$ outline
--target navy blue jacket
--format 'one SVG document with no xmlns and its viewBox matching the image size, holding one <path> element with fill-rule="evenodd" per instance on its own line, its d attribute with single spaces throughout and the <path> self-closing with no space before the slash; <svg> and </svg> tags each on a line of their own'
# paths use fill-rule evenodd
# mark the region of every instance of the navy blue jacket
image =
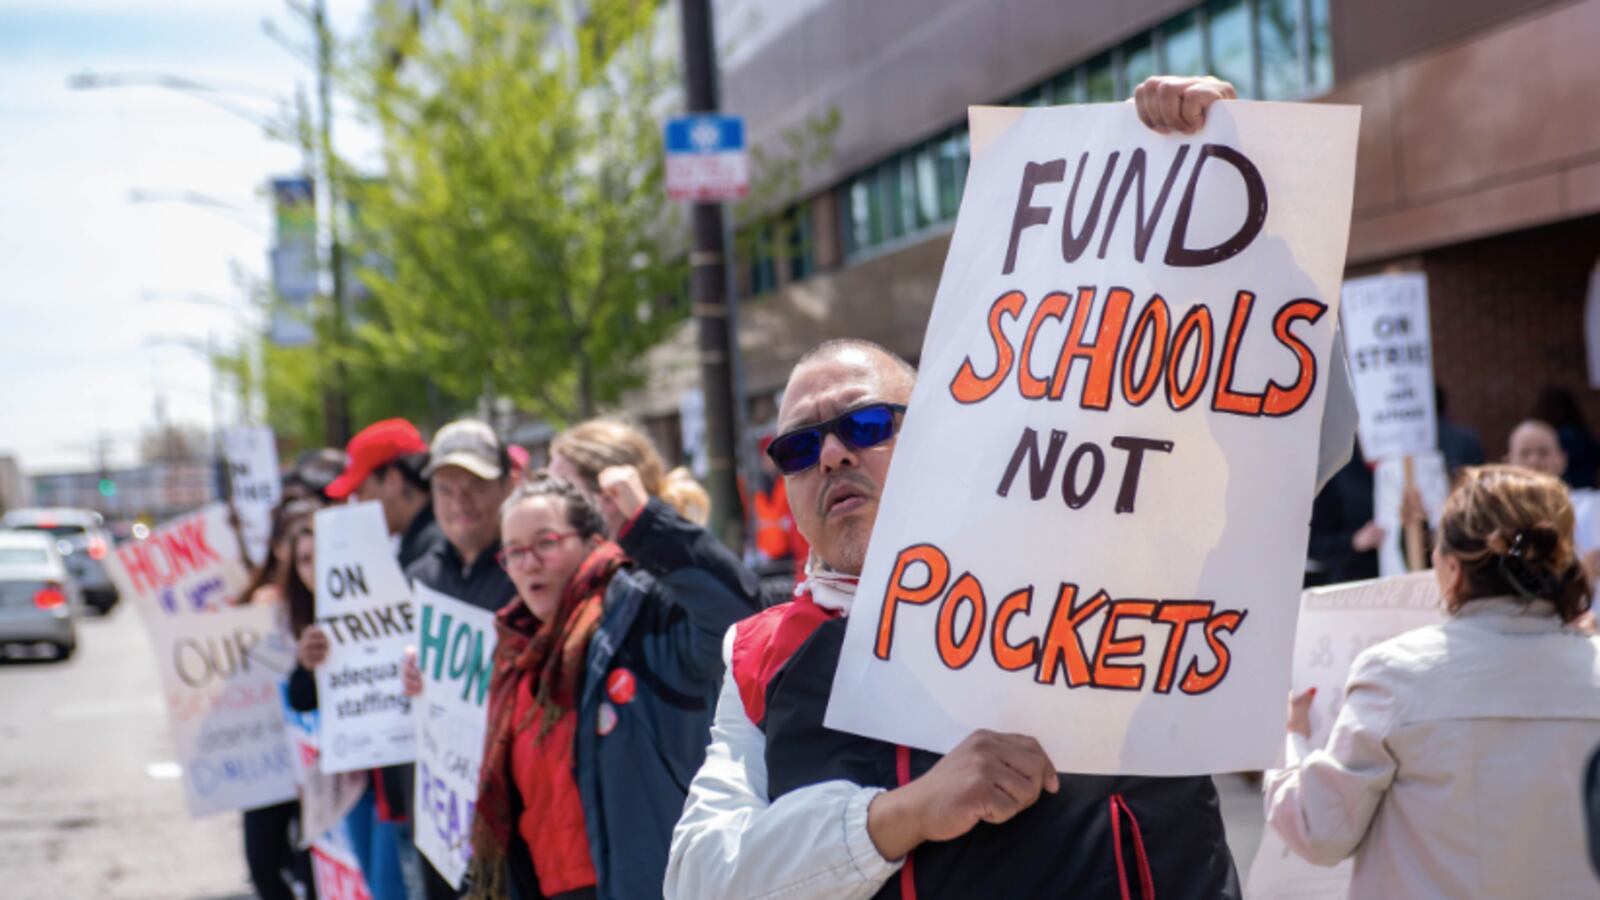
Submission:
<svg viewBox="0 0 1600 900">
<path fill-rule="evenodd" d="M 760 609 L 759 579 L 706 530 L 682 518 L 660 500 L 654 498 L 616 540 L 632 562 L 615 573 L 604 597 L 601 621 L 588 652 L 578 708 L 575 770 L 601 900 L 642 900 L 661 897 L 672 832 L 683 807 L 690 781 L 703 762 L 723 673 L 721 644 L 728 627 Z M 521 900 L 538 896 L 524 857 L 513 850 L 510 874 Z"/>
</svg>

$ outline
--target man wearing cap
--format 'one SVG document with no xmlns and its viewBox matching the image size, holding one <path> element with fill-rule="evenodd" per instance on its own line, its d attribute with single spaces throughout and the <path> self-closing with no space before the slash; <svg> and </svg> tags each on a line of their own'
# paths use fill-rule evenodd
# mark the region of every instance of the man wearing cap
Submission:
<svg viewBox="0 0 1600 900">
<path fill-rule="evenodd" d="M 434 513 L 445 538 L 405 568 L 410 580 L 493 613 L 515 596 L 515 588 L 494 557 L 499 549 L 499 508 L 512 489 L 511 463 L 506 447 L 487 424 L 474 420 L 459 420 L 441 427 L 430 448 L 430 461 L 422 473 L 430 484 Z"/>
<path fill-rule="evenodd" d="M 486 423 L 474 420 L 457 420 L 439 429 L 430 448 L 430 462 L 421 472 L 429 484 L 438 525 L 445 538 L 405 568 L 411 581 L 493 613 L 516 598 L 516 589 L 496 559 L 500 546 L 499 510 L 513 486 L 512 461 L 506 446 Z M 424 857 L 422 864 L 427 895 L 432 900 L 443 900 L 457 896 L 448 883 Z"/>
<path fill-rule="evenodd" d="M 428 459 L 428 446 L 415 426 L 405 419 L 395 418 L 374 423 L 355 435 L 347 446 L 348 463 L 342 474 L 326 487 L 325 492 L 330 499 L 340 502 L 353 496 L 358 501 L 376 500 L 381 503 L 388 531 L 397 541 L 397 554 L 401 568 L 405 569 L 437 544 L 443 543 L 445 537 L 436 522 L 424 469 Z"/>
</svg>

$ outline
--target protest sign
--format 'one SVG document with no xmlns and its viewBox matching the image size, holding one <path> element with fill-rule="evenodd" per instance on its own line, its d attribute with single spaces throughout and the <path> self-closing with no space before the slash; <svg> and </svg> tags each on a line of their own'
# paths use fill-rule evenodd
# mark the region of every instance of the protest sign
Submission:
<svg viewBox="0 0 1600 900">
<path fill-rule="evenodd" d="M 1063 772 L 1177 775 L 1259 768 L 1269 763 L 1283 727 L 1293 626 L 1304 563 L 1324 404 L 1348 226 L 1358 110 L 1346 107 L 1222 102 L 1197 136 L 1162 136 L 1139 124 L 1131 104 L 973 111 L 974 160 L 923 347 L 921 373 L 902 427 L 825 717 L 828 727 L 944 753 L 979 727 L 1034 735 Z"/>
<path fill-rule="evenodd" d="M 1353 661 L 1366 648 L 1414 629 L 1443 622 L 1445 618 L 1434 573 L 1430 571 L 1389 578 L 1308 590 L 1302 595 L 1300 616 L 1295 639 L 1292 690 L 1297 693 L 1313 687 L 1318 690 L 1311 707 L 1311 747 L 1324 747 L 1343 701 L 1345 687 Z M 1316 866 L 1295 855 L 1273 829 L 1267 827 L 1249 872 L 1246 895 L 1255 900 L 1343 900 L 1348 896 L 1352 865 L 1349 859 L 1333 867 Z M 1284 761 L 1281 748 L 1278 766 Z"/>
<path fill-rule="evenodd" d="M 367 773 L 361 770 L 330 775 L 321 772 L 318 715 L 316 710 L 302 712 L 293 709 L 288 702 L 285 690 L 283 708 L 294 760 L 301 807 L 301 842 L 305 847 L 327 832 L 336 829 L 359 800 L 367 785 Z"/>
<path fill-rule="evenodd" d="M 1427 453 L 1438 445 L 1426 274 L 1415 272 L 1373 276 L 1345 282 L 1342 294 L 1342 316 L 1353 385 L 1360 417 L 1359 432 L 1363 454 L 1370 461 Z"/>
<path fill-rule="evenodd" d="M 315 515 L 317 622 L 330 639 L 330 656 L 315 670 L 321 714 L 321 766 L 325 774 L 411 762 L 415 756 L 415 735 L 410 698 L 403 693 L 401 665 L 405 648 L 415 642 L 415 615 L 410 591 L 391 547 L 380 503 L 371 502 L 321 509 Z"/>
<path fill-rule="evenodd" d="M 1384 529 L 1386 537 L 1378 547 L 1379 576 L 1402 575 L 1409 570 L 1403 547 L 1401 509 L 1405 486 L 1404 459 L 1391 457 L 1378 463 L 1374 472 L 1374 521 Z M 1449 493 L 1449 481 L 1443 456 L 1435 449 L 1413 457 L 1413 486 L 1417 489 L 1430 526 L 1437 526 Z"/>
<path fill-rule="evenodd" d="M 300 846 L 309 847 L 313 863 L 313 876 L 318 897 L 345 900 L 371 900 L 358 863 L 350 846 L 346 817 L 359 802 L 369 780 L 365 771 L 325 775 L 320 770 L 318 711 L 296 711 L 290 704 L 284 690 L 282 707 L 292 746 L 301 808 Z"/>
<path fill-rule="evenodd" d="M 264 427 L 236 427 L 223 432 L 223 450 L 228 469 L 232 494 L 231 501 L 239 519 L 241 536 L 252 563 L 259 565 L 265 560 L 271 531 L 272 511 L 281 500 L 281 485 L 275 441 L 272 429 Z"/>
<path fill-rule="evenodd" d="M 419 700 L 414 840 L 419 849 L 452 885 L 459 888 L 471 857 L 470 841 L 487 720 L 487 702 L 496 638 L 494 614 L 417 584 L 413 586 L 421 614 L 418 647 L 424 690 Z"/>
<path fill-rule="evenodd" d="M 242 555 L 237 536 L 228 521 L 227 508 L 221 504 L 212 504 L 159 525 L 145 540 L 120 543 L 108 557 L 107 569 L 122 598 L 130 601 L 146 619 L 175 616 L 219 608 L 248 585 L 248 565 Z"/>
<path fill-rule="evenodd" d="M 278 804 L 295 797 L 294 765 L 279 706 L 279 681 L 293 663 L 293 651 L 275 619 L 275 610 L 261 606 L 222 607 L 205 615 L 152 616 L 146 619 L 159 666 L 168 715 L 184 777 L 185 802 L 192 817 Z"/>
</svg>

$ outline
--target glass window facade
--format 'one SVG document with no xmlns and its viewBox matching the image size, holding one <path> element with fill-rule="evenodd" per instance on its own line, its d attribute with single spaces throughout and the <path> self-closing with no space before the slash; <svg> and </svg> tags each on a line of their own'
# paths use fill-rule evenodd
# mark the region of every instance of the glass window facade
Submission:
<svg viewBox="0 0 1600 900">
<path fill-rule="evenodd" d="M 1024 90 L 1009 101 L 1013 106 L 1122 101 L 1147 76 L 1165 73 L 1181 75 L 1212 74 L 1234 83 L 1241 97 L 1280 100 L 1298 99 L 1324 92 L 1333 85 L 1329 0 L 1207 0 L 1128 40 Z M 853 176 L 839 187 L 841 230 L 848 260 L 929 228 L 946 225 L 956 216 L 971 154 L 964 124 L 914 146 Z"/>
</svg>

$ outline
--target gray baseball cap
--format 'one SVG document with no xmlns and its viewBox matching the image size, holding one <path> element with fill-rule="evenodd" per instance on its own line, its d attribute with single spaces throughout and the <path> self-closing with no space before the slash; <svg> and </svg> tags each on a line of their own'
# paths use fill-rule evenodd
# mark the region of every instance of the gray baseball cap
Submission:
<svg viewBox="0 0 1600 900">
<path fill-rule="evenodd" d="M 445 424 L 435 435 L 429 448 L 430 460 L 422 472 L 423 478 L 429 478 L 440 469 L 447 466 L 457 466 L 484 480 L 496 480 L 504 475 L 502 445 L 491 427 L 483 421 L 464 419 Z"/>
</svg>

